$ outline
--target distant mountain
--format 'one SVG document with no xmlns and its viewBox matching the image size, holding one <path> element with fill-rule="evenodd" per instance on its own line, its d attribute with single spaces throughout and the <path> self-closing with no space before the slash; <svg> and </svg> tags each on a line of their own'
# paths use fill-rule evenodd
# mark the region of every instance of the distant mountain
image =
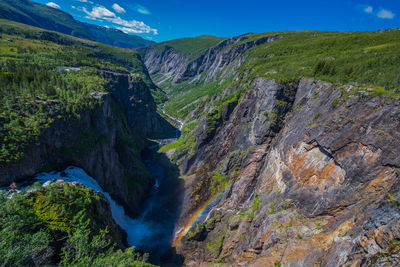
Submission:
<svg viewBox="0 0 400 267">
<path fill-rule="evenodd" d="M 154 48 L 157 52 L 161 53 L 162 51 L 166 51 L 172 49 L 181 53 L 186 54 L 191 54 L 193 55 L 201 53 L 207 49 L 216 45 L 227 38 L 223 38 L 210 35 L 200 35 L 202 36 L 195 37 L 176 39 L 168 41 L 157 43 L 149 47 L 149 49 Z M 144 49 L 139 49 L 142 53 Z"/>
<path fill-rule="evenodd" d="M 92 37 L 95 41 L 123 48 L 132 48 L 132 49 L 140 47 L 144 47 L 151 44 L 155 43 L 155 42 L 147 40 L 138 36 L 125 34 L 125 33 L 121 31 L 116 29 L 108 28 L 92 24 L 80 22 L 82 26 Z"/>
<path fill-rule="evenodd" d="M 46 29 L 60 32 L 66 34 L 99 42 L 120 47 L 132 49 L 145 46 L 154 43 L 154 42 L 142 38 L 138 36 L 130 35 L 126 34 L 119 30 L 108 28 L 86 23 L 80 22 L 76 20 L 69 14 L 60 10 L 56 9 L 28 0 L 0 0 L 0 18 L 8 19 L 30 25 Z"/>
</svg>

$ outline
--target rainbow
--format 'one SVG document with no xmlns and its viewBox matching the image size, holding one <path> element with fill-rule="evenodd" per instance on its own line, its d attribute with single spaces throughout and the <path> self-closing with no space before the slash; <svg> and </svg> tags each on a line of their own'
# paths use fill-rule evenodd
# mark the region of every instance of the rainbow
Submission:
<svg viewBox="0 0 400 267">
<path fill-rule="evenodd" d="M 181 229 L 175 233 L 175 235 L 172 243 L 172 247 L 176 247 L 180 242 L 181 240 L 188 232 L 193 226 L 199 223 L 198 220 L 203 217 L 206 213 L 210 211 L 210 208 L 217 204 L 217 203 L 223 195 L 231 186 L 229 186 L 224 190 L 212 197 L 208 200 L 201 204 L 192 214 Z"/>
</svg>

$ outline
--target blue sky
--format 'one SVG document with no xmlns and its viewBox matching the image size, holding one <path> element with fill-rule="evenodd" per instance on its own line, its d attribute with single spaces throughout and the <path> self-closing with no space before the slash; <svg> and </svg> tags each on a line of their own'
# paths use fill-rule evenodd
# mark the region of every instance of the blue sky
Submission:
<svg viewBox="0 0 400 267">
<path fill-rule="evenodd" d="M 138 35 L 158 42 L 178 38 L 198 36 L 204 34 L 214 35 L 222 37 L 234 36 L 250 32 L 262 32 L 288 30 L 322 30 L 337 31 L 374 30 L 400 27 L 400 0 L 378 0 L 374 1 L 364 0 L 355 1 L 351 0 L 322 1 L 308 0 L 282 0 L 278 1 L 260 0 L 248 0 L 244 1 L 226 0 L 125 0 L 35 0 L 41 3 L 58 8 L 71 14 L 78 20 L 96 24 L 120 29 L 127 33 Z"/>
</svg>

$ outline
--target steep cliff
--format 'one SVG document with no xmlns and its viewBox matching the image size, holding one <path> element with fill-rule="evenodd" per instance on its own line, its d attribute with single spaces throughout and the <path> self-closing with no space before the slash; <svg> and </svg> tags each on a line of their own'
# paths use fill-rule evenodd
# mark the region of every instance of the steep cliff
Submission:
<svg viewBox="0 0 400 267">
<path fill-rule="evenodd" d="M 399 87 L 398 81 L 389 75 L 385 81 L 377 74 L 368 77 L 370 83 L 342 82 L 349 78 L 345 63 L 340 63 L 339 45 L 330 41 L 329 33 L 322 42 L 329 44 L 330 58 L 311 55 L 306 59 L 307 50 L 303 49 L 302 34 L 282 34 L 276 35 L 268 34 L 240 41 L 233 45 L 217 50 L 225 41 L 203 53 L 212 63 L 202 59 L 197 62 L 169 49 L 155 58 L 152 49 L 145 62 L 156 66 L 150 72 L 161 87 L 173 94 L 168 105 L 176 105 L 174 111 L 183 118 L 185 123 L 179 140 L 160 149 L 178 165 L 185 180 L 185 197 L 173 244 L 188 266 L 207 266 L 212 263 L 224 263 L 236 266 L 346 266 L 398 264 L 400 214 L 399 209 L 399 176 L 400 122 L 399 93 L 389 89 Z M 310 32 L 303 35 L 311 39 L 303 45 L 312 46 L 321 35 Z M 357 48 L 354 56 L 366 52 L 371 43 L 366 41 L 361 49 L 355 45 L 345 51 Z M 314 78 L 300 78 L 320 75 L 326 80 L 341 81 L 337 83 L 324 82 Z M 357 72 L 365 67 L 363 62 L 352 62 L 358 66 L 351 71 Z M 356 81 L 361 81 L 367 76 L 351 76 Z M 386 82 L 386 89 L 375 85 Z M 353 38 L 338 34 L 341 39 Z M 376 32 L 376 36 L 390 33 Z M 257 38 L 264 38 L 257 46 Z M 368 63 L 370 69 L 377 65 Z M 397 32 L 389 38 L 397 38 Z M 218 51 L 214 57 L 210 51 Z M 300 74 L 311 70 L 312 74 Z"/>
<path fill-rule="evenodd" d="M 1 184 L 5 185 L 31 177 L 41 171 L 49 171 L 55 169 L 62 169 L 69 165 L 75 165 L 83 168 L 100 183 L 102 187 L 114 197 L 122 202 L 134 213 L 151 182 L 150 178 L 145 170 L 140 158 L 140 151 L 145 142 L 131 130 L 120 108 L 112 98 L 110 94 L 104 93 L 99 93 L 93 95 L 101 101 L 94 109 L 82 111 L 79 119 L 58 119 L 41 136 L 37 143 L 26 149 L 25 156 L 22 160 L 1 166 L 0 170 Z"/>
<path fill-rule="evenodd" d="M 101 70 L 102 76 L 108 80 L 107 90 L 111 93 L 118 104 L 121 108 L 127 119 L 129 125 L 137 132 L 144 136 L 151 138 L 163 138 L 175 136 L 177 130 L 157 112 L 157 107 L 149 88 L 140 76 L 125 71 L 109 70 Z"/>
<path fill-rule="evenodd" d="M 84 169 L 115 199 L 122 203 L 131 214 L 136 214 L 141 203 L 153 181 L 141 160 L 141 150 L 148 145 L 146 138 L 158 138 L 168 134 L 175 135 L 175 129 L 157 113 L 155 101 L 151 94 L 162 93 L 151 81 L 146 68 L 136 51 L 112 47 L 9 21 L 1 20 L 0 30 L 4 36 L 12 37 L 13 42 L 1 41 L 0 47 L 10 47 L 14 54 L 1 53 L 2 67 L 0 72 L 1 84 L 0 137 L 2 141 L 0 148 L 0 186 L 7 186 L 13 182 L 28 179 L 41 171 L 61 170 L 70 165 L 75 165 Z"/>
<path fill-rule="evenodd" d="M 141 151 L 146 145 L 145 137 L 175 136 L 176 130 L 156 112 L 156 106 L 149 90 L 140 77 L 122 71 L 102 70 L 102 76 L 108 81 L 106 86 L 107 92 L 92 92 L 92 98 L 99 102 L 93 109 L 87 109 L 80 111 L 79 118 L 71 117 L 58 119 L 52 123 L 50 127 L 44 131 L 36 142 L 24 150 L 25 156 L 19 161 L 3 164 L 0 168 L 0 181 L 2 185 L 8 185 L 13 182 L 26 179 L 41 171 L 66 168 L 69 164 L 81 167 L 97 180 L 103 188 L 124 205 L 131 214 L 136 214 L 142 200 L 145 196 L 152 181 L 141 159 Z"/>
<path fill-rule="evenodd" d="M 242 36 L 226 39 L 198 54 L 189 54 L 178 51 L 168 46 L 161 47 L 162 51 L 157 45 L 152 45 L 145 48 L 137 49 L 142 54 L 144 63 L 148 68 L 150 74 L 160 74 L 156 78 L 156 83 L 161 84 L 168 82 L 175 84 L 190 80 L 193 84 L 193 82 L 201 79 L 202 82 L 208 82 L 216 80 L 218 74 L 228 77 L 230 73 L 218 73 L 223 70 L 245 52 L 251 48 L 259 45 L 279 39 L 281 35 L 273 35 L 253 40 L 249 40 L 250 36 Z"/>
<path fill-rule="evenodd" d="M 400 216 L 398 208 L 400 136 L 398 130 L 400 126 L 398 96 L 377 96 L 373 89 L 360 90 L 349 86 L 338 86 L 303 78 L 298 84 L 282 85 L 272 80 L 256 79 L 252 89 L 247 92 L 230 115 L 221 116 L 220 126 L 210 139 L 204 139 L 210 132 L 206 121 L 199 124 L 200 133 L 196 139 L 195 153 L 182 166 L 189 178 L 186 208 L 181 220 L 182 232 L 186 234 L 177 248 L 189 265 L 218 260 L 238 264 L 253 264 L 257 266 L 271 266 L 278 264 L 296 266 L 319 264 L 325 266 L 350 265 L 356 262 L 366 264 L 385 262 L 397 263 Z M 197 225 L 193 226 L 192 216 L 204 208 L 204 203 L 209 206 L 207 212 L 197 218 Z M 214 204 L 209 202 L 217 195 L 221 195 Z"/>
</svg>

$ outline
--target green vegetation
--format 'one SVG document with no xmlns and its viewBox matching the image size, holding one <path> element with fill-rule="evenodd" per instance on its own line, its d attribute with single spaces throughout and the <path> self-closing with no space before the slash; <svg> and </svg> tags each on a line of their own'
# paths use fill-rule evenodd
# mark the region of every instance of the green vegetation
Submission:
<svg viewBox="0 0 400 267">
<path fill-rule="evenodd" d="M 400 208 L 400 193 L 398 192 L 393 192 L 391 193 L 387 193 L 387 202 L 394 208 Z"/>
<path fill-rule="evenodd" d="M 101 97 L 96 97 L 106 91 L 106 85 L 108 81 L 101 77 L 98 69 L 117 69 L 132 72 L 149 87 L 157 91 L 147 73 L 146 69 L 137 52 L 127 49 L 123 49 L 72 38 L 64 35 L 5 20 L 0 20 L 0 90 L 0 138 L 1 142 L 0 153 L 0 163 L 5 163 L 21 159 L 24 155 L 24 150 L 28 145 L 36 143 L 40 135 L 54 120 L 63 118 L 72 119 L 77 119 L 83 110 L 92 109 L 99 105 Z M 81 140 L 82 146 L 87 145 L 85 141 L 93 139 L 82 132 L 84 138 Z M 73 153 L 66 148 L 65 153 Z M 92 141 L 99 141 L 99 137 Z M 74 66 L 76 69 L 67 69 Z"/>
<path fill-rule="evenodd" d="M 217 170 L 212 174 L 211 179 L 210 186 L 208 187 L 212 196 L 216 195 L 215 194 L 220 192 L 225 189 L 228 185 L 228 176 L 226 175 L 221 174 L 221 170 Z"/>
<path fill-rule="evenodd" d="M 108 228 L 107 221 L 111 220 L 98 211 L 104 209 L 105 202 L 101 203 L 100 197 L 97 193 L 82 186 L 62 182 L 54 183 L 47 187 L 43 187 L 37 184 L 33 185 L 30 189 L 34 188 L 38 190 L 30 193 L 23 191 L 14 194 L 10 198 L 8 192 L 0 191 L 0 266 L 47 266 L 51 265 L 68 266 L 117 266 L 143 266 L 151 266 L 143 262 L 142 258 L 131 248 L 124 251 L 117 249 L 117 243 L 123 242 L 120 233 Z"/>
<path fill-rule="evenodd" d="M 259 207 L 262 202 L 258 194 L 255 194 L 253 202 L 249 209 L 247 211 L 239 213 L 237 216 L 240 218 L 246 217 L 251 220 L 254 219 L 255 216 L 259 209 Z M 270 212 L 267 214 L 275 214 Z M 273 206 L 272 209 L 270 206 L 271 210 L 273 210 Z"/>
<path fill-rule="evenodd" d="M 279 113 L 278 115 L 277 111 L 275 111 L 271 113 L 266 112 L 263 114 L 264 116 L 271 125 L 273 125 L 277 123 L 279 119 Z"/>
<path fill-rule="evenodd" d="M 215 36 L 205 35 L 200 36 L 191 38 L 187 38 L 177 39 L 169 41 L 158 43 L 151 46 L 155 47 L 156 51 L 160 53 L 171 48 L 182 53 L 189 54 L 197 55 L 207 49 L 216 45 L 220 42 L 227 38 L 220 38 Z"/>
<path fill-rule="evenodd" d="M 199 122 L 195 121 L 191 121 L 185 125 L 184 126 L 181 131 L 181 137 L 175 141 L 165 145 L 161 147 L 158 151 L 160 153 L 164 152 L 168 150 L 177 149 L 181 152 L 184 151 L 188 151 L 188 153 L 192 156 L 195 143 L 195 137 L 191 132 L 195 129 Z"/>
<path fill-rule="evenodd" d="M 165 110 L 167 113 L 182 119 L 184 118 L 191 112 L 197 108 L 200 107 L 206 103 L 210 96 L 214 96 L 221 92 L 225 89 L 231 84 L 233 80 L 233 75 L 228 79 L 227 79 L 221 83 L 221 81 L 217 81 L 205 84 L 190 85 L 186 83 L 183 83 L 173 88 L 173 90 L 169 90 L 169 94 L 172 99 L 165 104 Z M 186 89 L 190 88 L 190 90 Z"/>
<path fill-rule="evenodd" d="M 393 29 L 373 32 L 329 32 L 307 31 L 266 33 L 251 35 L 255 38 L 276 34 L 280 34 L 284 37 L 279 40 L 256 47 L 248 51 L 248 63 L 242 65 L 240 72 L 250 71 L 245 79 L 250 80 L 256 77 L 265 77 L 280 80 L 293 80 L 303 77 L 310 77 L 334 83 L 346 83 L 351 82 L 360 83 L 367 86 L 380 86 L 390 90 L 399 88 L 400 84 L 398 73 L 398 68 L 400 64 L 400 58 L 397 52 L 400 48 L 400 30 Z"/>
<path fill-rule="evenodd" d="M 217 107 L 221 105 L 222 99 L 214 97 L 228 88 L 234 88 L 242 93 L 250 87 L 255 77 L 262 77 L 274 79 L 280 82 L 296 81 L 303 77 L 311 77 L 332 83 L 353 84 L 357 90 L 369 87 L 373 88 L 368 91 L 369 95 L 397 96 L 400 89 L 400 82 L 398 71 L 400 64 L 400 57 L 397 53 L 400 49 L 400 31 L 396 29 L 371 32 L 331 32 L 309 31 L 275 32 L 248 35 L 250 38 L 241 42 L 254 41 L 263 37 L 279 34 L 283 37 L 273 42 L 262 44 L 245 52 L 246 60 L 236 71 L 236 77 L 243 77 L 237 81 L 233 81 L 234 74 L 222 83 L 217 74 L 217 80 L 209 83 L 203 82 L 207 72 L 203 73 L 198 81 L 194 83 L 188 81 L 175 85 L 165 82 L 160 86 L 169 93 L 170 99 L 166 104 L 165 110 L 170 114 L 183 119 L 191 112 L 196 109 L 200 110 L 207 103 Z M 194 39 L 187 38 L 172 41 L 172 48 L 194 54 L 197 53 L 196 43 Z M 274 120 L 274 114 L 265 114 L 271 124 Z M 337 105 L 336 100 L 332 105 Z M 317 91 L 314 97 L 318 97 Z"/>
<path fill-rule="evenodd" d="M 30 25 L 50 30 L 58 31 L 62 33 L 99 42 L 126 48 L 135 48 L 145 46 L 153 42 L 134 35 L 129 35 L 115 29 L 110 29 L 96 25 L 76 21 L 71 15 L 60 10 L 56 9 L 28 0 L 0 0 L 0 18 L 9 19 Z"/>
<path fill-rule="evenodd" d="M 78 21 L 74 20 L 72 16 L 60 10 L 27 0 L 21 0 L 17 1 L 13 0 L 0 0 L 0 18 L 6 19 L 10 19 L 33 26 L 42 27 L 52 30 L 57 30 L 70 35 L 88 39 L 91 37 L 86 30 L 82 27 Z"/>
</svg>

